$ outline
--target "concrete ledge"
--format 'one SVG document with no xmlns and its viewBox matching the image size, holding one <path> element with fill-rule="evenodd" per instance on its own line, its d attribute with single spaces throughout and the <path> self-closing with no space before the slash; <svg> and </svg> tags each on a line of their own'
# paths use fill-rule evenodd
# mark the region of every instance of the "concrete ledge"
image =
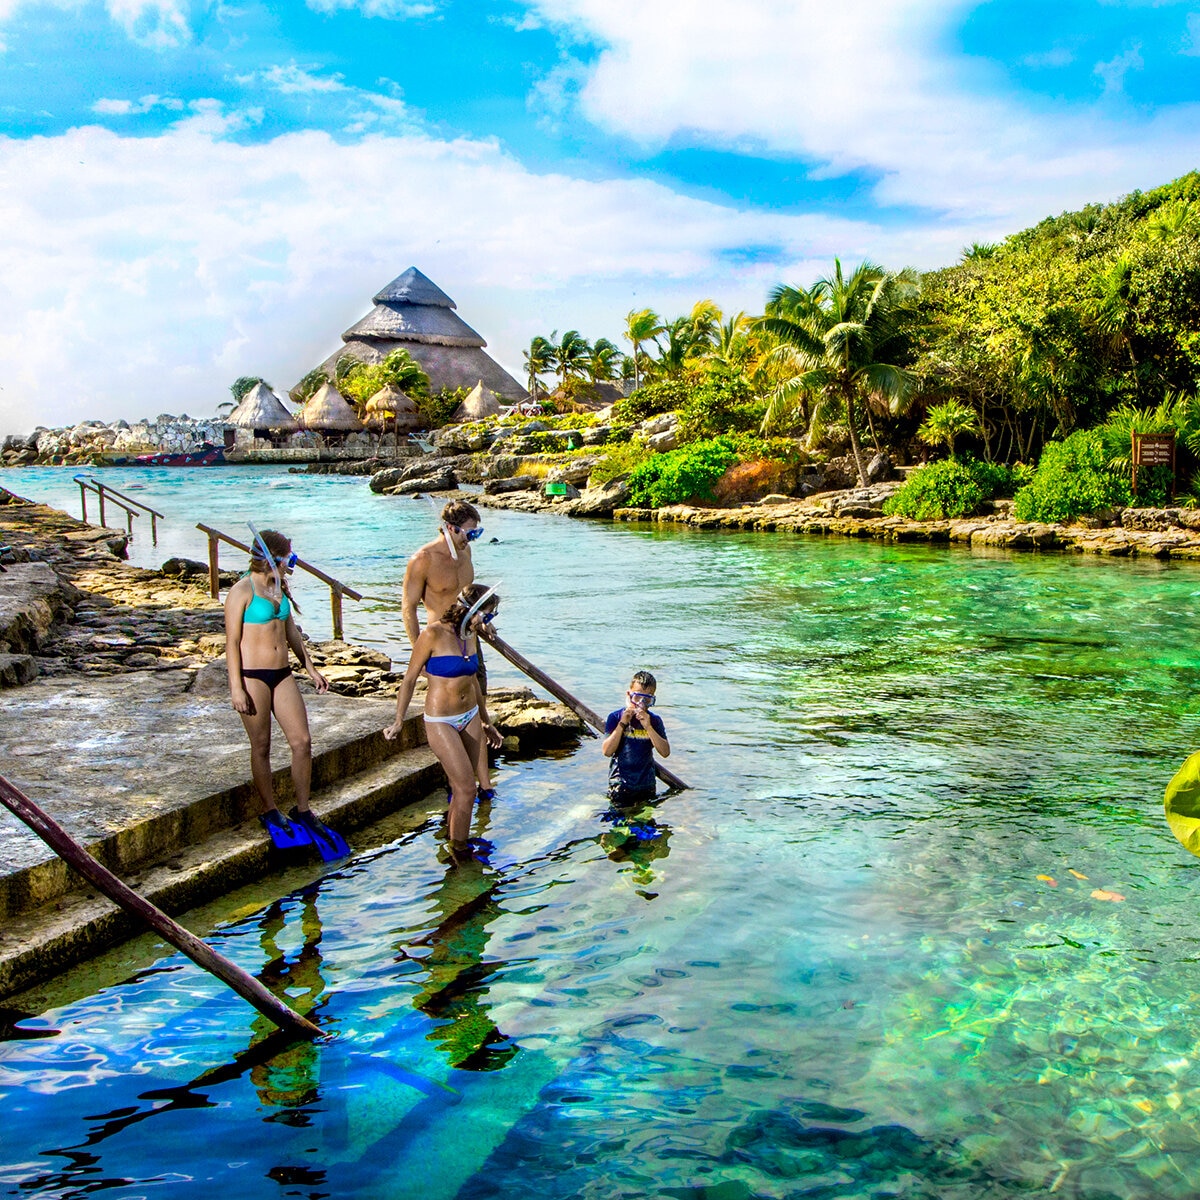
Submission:
<svg viewBox="0 0 1200 1200">
<path fill-rule="evenodd" d="M 37 910 L 6 923 L 0 938 L 0 998 L 30 987 L 128 937 L 144 931 L 142 925 L 106 899 L 93 893 L 73 892 L 49 908 Z M 201 843 L 185 846 L 171 859 L 125 880 L 147 899 L 169 913 L 179 913 L 271 872 L 292 866 L 309 851 L 281 853 L 273 848 L 256 817 L 217 833 Z M 346 833 L 407 804 L 418 801 L 445 780 L 433 751 L 422 745 L 400 752 L 324 791 L 313 803 L 314 812 Z"/>
<path fill-rule="evenodd" d="M 68 689 L 58 681 L 38 681 L 17 692 L 0 692 L 0 760 L 5 774 L 121 878 L 256 816 L 260 806 L 249 779 L 249 747 L 240 721 L 224 698 L 190 696 L 179 673 L 137 672 L 113 677 L 72 681 Z M 401 739 L 388 743 L 380 733 L 395 712 L 391 703 L 330 695 L 306 697 L 314 749 L 313 793 L 425 742 L 420 719 L 410 716 Z M 76 877 L 44 844 L 7 812 L 0 811 L 0 917 L 7 919 L 55 901 L 79 885 Z M 276 728 L 273 747 L 277 801 L 285 808 L 293 801 L 287 745 Z"/>
</svg>

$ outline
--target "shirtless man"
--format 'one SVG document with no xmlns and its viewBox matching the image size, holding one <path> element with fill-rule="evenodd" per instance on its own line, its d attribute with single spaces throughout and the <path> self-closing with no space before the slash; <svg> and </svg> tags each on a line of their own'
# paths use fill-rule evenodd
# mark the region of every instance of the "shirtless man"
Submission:
<svg viewBox="0 0 1200 1200">
<path fill-rule="evenodd" d="M 421 631 L 417 613 L 418 603 L 423 604 L 428 618 L 439 618 L 457 599 L 460 592 L 475 579 L 470 544 L 482 531 L 479 513 L 473 506 L 463 500 L 451 500 L 443 509 L 441 515 L 443 525 L 438 537 L 415 552 L 408 562 L 403 580 L 402 611 L 405 630 L 410 643 L 414 645 Z"/>
</svg>

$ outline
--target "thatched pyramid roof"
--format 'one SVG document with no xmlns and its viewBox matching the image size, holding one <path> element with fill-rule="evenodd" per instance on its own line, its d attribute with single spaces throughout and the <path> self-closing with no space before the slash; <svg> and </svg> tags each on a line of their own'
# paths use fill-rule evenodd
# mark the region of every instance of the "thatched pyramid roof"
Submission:
<svg viewBox="0 0 1200 1200">
<path fill-rule="evenodd" d="M 399 432 L 424 428 L 427 422 L 412 399 L 394 384 L 387 384 L 367 401 L 365 421 L 371 429 L 385 430 L 390 427 Z"/>
<path fill-rule="evenodd" d="M 495 394 L 480 381 L 455 410 L 451 419 L 457 421 L 474 421 L 500 414 L 501 406 Z"/>
<path fill-rule="evenodd" d="M 316 431 L 360 431 L 365 427 L 345 399 L 332 383 L 326 381 L 308 401 L 298 416 L 303 428 Z"/>
<path fill-rule="evenodd" d="M 441 307 L 455 309 L 456 303 L 425 275 L 415 267 L 410 267 L 373 297 L 373 303 L 405 303 L 417 305 Z"/>
<path fill-rule="evenodd" d="M 299 428 L 297 421 L 286 409 L 278 396 L 260 381 L 248 392 L 226 419 L 227 424 L 250 429 L 264 429 L 277 432 L 293 431 Z"/>
<path fill-rule="evenodd" d="M 418 411 L 417 405 L 405 392 L 394 384 L 388 383 L 368 399 L 364 410 L 369 414 L 388 414 L 413 413 Z"/>
<path fill-rule="evenodd" d="M 486 340 L 455 313 L 455 302 L 415 267 L 410 268 L 375 295 L 373 309 L 342 335 L 344 346 L 326 359 L 321 368 L 331 375 L 339 358 L 346 355 L 370 365 L 378 364 L 394 349 L 405 348 L 429 376 L 431 391 L 472 386 L 481 379 L 494 393 L 515 401 L 528 397 L 524 387 L 485 352 Z"/>
</svg>

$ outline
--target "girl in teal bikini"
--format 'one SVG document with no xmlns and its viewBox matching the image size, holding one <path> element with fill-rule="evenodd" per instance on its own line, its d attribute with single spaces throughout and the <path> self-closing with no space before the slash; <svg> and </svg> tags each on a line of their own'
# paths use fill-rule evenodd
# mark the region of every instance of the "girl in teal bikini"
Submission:
<svg viewBox="0 0 1200 1200">
<path fill-rule="evenodd" d="M 325 859 L 336 857 L 349 849 L 343 839 L 320 822 L 309 810 L 312 762 L 311 743 L 305 705 L 289 665 L 289 647 L 299 659 L 318 693 L 328 692 L 328 682 L 315 667 L 293 617 L 293 605 L 283 578 L 297 562 L 288 538 L 274 531 L 255 532 L 249 572 L 230 589 L 225 602 L 226 652 L 232 707 L 240 715 L 250 740 L 252 780 L 264 807 L 260 818 L 272 840 L 280 849 L 313 844 Z M 272 713 L 283 731 L 291 750 L 291 772 L 296 801 L 289 821 L 278 809 L 273 790 L 270 757 Z"/>
<path fill-rule="evenodd" d="M 440 619 L 430 621 L 418 637 L 397 697 L 397 717 L 383 735 L 390 740 L 398 736 L 419 678 L 423 672 L 429 677 L 424 719 L 427 739 L 446 773 L 451 791 L 447 830 L 451 843 L 461 846 L 467 842 L 473 805 L 477 793 L 489 799 L 492 795 L 486 746 L 500 746 L 502 737 L 488 719 L 485 697 L 478 684 L 478 628 L 492 620 L 499 602 L 494 590 L 479 584 L 469 584 Z"/>
</svg>

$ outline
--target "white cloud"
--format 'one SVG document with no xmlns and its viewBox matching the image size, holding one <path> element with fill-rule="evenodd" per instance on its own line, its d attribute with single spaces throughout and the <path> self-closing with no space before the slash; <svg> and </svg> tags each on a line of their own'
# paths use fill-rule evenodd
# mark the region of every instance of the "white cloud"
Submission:
<svg viewBox="0 0 1200 1200">
<path fill-rule="evenodd" d="M 346 90 L 343 76 L 339 74 L 321 76 L 314 73 L 312 69 L 299 66 L 293 62 L 286 66 L 273 66 L 263 73 L 264 80 L 283 94 L 304 94 L 338 92 Z"/>
<path fill-rule="evenodd" d="M 421 0 L 306 0 L 309 8 L 327 14 L 332 14 L 340 10 L 357 9 L 366 17 L 378 17 L 388 19 L 399 19 L 432 15 L 437 11 L 439 5 Z"/>
<path fill-rule="evenodd" d="M 1132 70 L 1141 70 L 1144 65 L 1139 46 L 1134 46 L 1108 61 L 1097 63 L 1093 73 L 1103 81 L 1105 96 L 1112 96 L 1123 92 L 1125 75 Z"/>
<path fill-rule="evenodd" d="M 101 115 L 123 116 L 144 114 L 158 107 L 176 111 L 183 109 L 184 105 L 182 100 L 172 97 L 162 97 L 151 94 L 142 97 L 135 101 L 126 99 L 108 98 L 100 98 L 92 107 L 92 111 Z"/>
<path fill-rule="evenodd" d="M 151 49 L 160 50 L 172 49 L 187 44 L 192 38 L 187 12 L 187 0 L 105 0 L 105 8 L 111 18 L 120 25 L 132 40 Z M 18 8 L 41 4 L 68 11 L 83 8 L 89 0 L 0 0 L 0 22 L 10 19 Z"/>
<path fill-rule="evenodd" d="M 162 50 L 178 47 L 190 41 L 191 32 L 186 13 L 186 5 L 177 0 L 106 0 L 107 9 L 113 20 L 120 24 L 131 39 L 151 49 Z"/>
<path fill-rule="evenodd" d="M 912 206 L 969 219 L 987 215 L 1007 230 L 1065 208 L 1158 182 L 1192 168 L 1200 156 L 1200 106 L 1178 105 L 1149 118 L 1111 116 L 1111 105 L 1078 105 L 1047 112 L 1000 93 L 1004 79 L 984 62 L 953 52 L 951 33 L 976 0 L 864 0 L 835 6 L 820 0 L 658 0 L 526 0 L 539 18 L 602 47 L 577 95 L 581 114 L 610 133 L 635 139 L 650 151 L 666 145 L 698 145 L 760 150 L 810 161 L 816 174 L 826 177 L 857 171 L 877 177 L 876 196 L 883 204 Z"/>
<path fill-rule="evenodd" d="M 1200 56 L 1200 13 L 1189 13 L 1186 18 L 1187 36 L 1187 42 L 1182 49 L 1181 53 L 1188 56 Z"/>
<path fill-rule="evenodd" d="M 288 385 L 339 345 L 339 334 L 368 309 L 371 294 L 414 263 L 448 291 L 510 369 L 520 370 L 520 349 L 533 333 L 571 327 L 616 338 L 624 312 L 647 304 L 675 314 L 703 295 L 734 308 L 760 308 L 768 287 L 782 278 L 807 281 L 838 252 L 851 259 L 889 249 L 908 259 L 904 237 L 885 239 L 874 227 L 833 217 L 744 212 L 680 195 L 644 180 L 587 181 L 528 171 L 491 141 L 441 141 L 425 135 L 369 136 L 348 144 L 314 130 L 247 145 L 225 135 L 254 117 L 207 102 L 160 136 L 131 138 L 97 126 L 52 136 L 0 142 L 0 433 L 97 416 L 107 418 L 160 411 L 212 412 L 238 374 L 257 373 Z M 953 259 L 959 246 L 989 232 L 958 227 L 941 230 L 937 258 Z M 770 262 L 755 262 L 757 247 L 770 247 Z"/>
</svg>

